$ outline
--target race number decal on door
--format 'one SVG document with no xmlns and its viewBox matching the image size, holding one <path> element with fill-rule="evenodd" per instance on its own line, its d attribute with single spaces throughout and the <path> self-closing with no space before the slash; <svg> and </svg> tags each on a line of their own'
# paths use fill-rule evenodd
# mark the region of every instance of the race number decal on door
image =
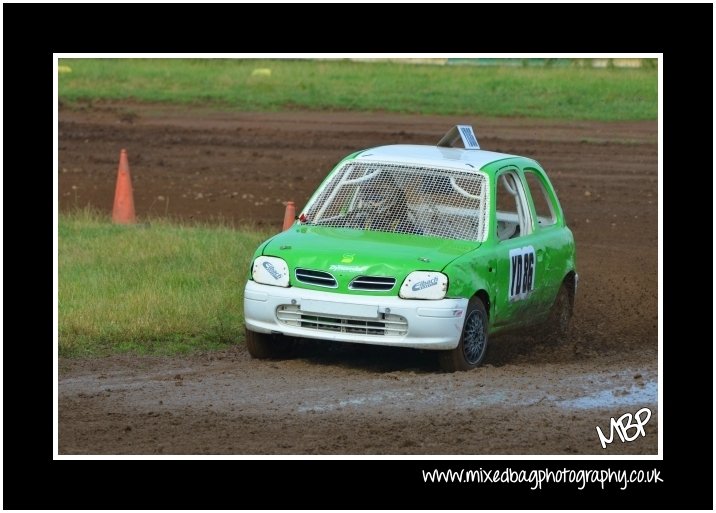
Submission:
<svg viewBox="0 0 716 513">
<path fill-rule="evenodd" d="M 535 278 L 535 252 L 532 246 L 512 249 L 509 253 L 510 263 L 510 278 L 509 297 L 510 301 L 525 299 L 534 288 Z"/>
</svg>

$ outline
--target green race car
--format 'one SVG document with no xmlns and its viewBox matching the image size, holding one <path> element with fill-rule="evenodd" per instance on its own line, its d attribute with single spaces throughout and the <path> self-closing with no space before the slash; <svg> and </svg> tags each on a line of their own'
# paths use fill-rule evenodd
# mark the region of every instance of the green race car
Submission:
<svg viewBox="0 0 716 513">
<path fill-rule="evenodd" d="M 359 151 L 344 158 L 324 180 L 290 228 L 262 243 L 255 253 L 244 295 L 247 348 L 254 358 L 282 357 L 290 348 L 292 337 L 436 350 L 446 371 L 469 370 L 483 363 L 490 336 L 509 329 L 536 326 L 544 327 L 544 337 L 564 337 L 572 314 L 577 284 L 574 240 L 554 190 L 543 168 L 533 159 L 481 150 L 471 126 L 459 125 L 450 130 L 437 145 L 389 145 Z M 461 138 L 465 149 L 451 147 Z"/>
</svg>

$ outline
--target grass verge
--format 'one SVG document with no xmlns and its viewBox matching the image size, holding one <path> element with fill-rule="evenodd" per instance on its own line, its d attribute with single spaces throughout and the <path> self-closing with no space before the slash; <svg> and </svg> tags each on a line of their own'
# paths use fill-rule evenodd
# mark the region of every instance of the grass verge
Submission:
<svg viewBox="0 0 716 513">
<path fill-rule="evenodd" d="M 58 244 L 59 318 L 59 351 L 61 356 L 100 356 L 115 353 L 159 354 L 165 355 L 221 348 L 243 340 L 243 290 L 251 258 L 258 244 L 271 234 L 250 229 L 236 230 L 227 227 L 187 226 L 156 220 L 141 225 L 125 226 L 114 225 L 95 211 L 84 209 L 60 216 Z"/>
<path fill-rule="evenodd" d="M 130 100 L 135 101 L 204 104 L 239 110 L 327 109 L 458 115 L 514 116 L 576 120 L 632 120 L 657 119 L 657 71 L 653 69 L 599 69 L 575 67 L 534 68 L 424 65 L 399 63 L 293 59 L 277 60 L 240 59 L 61 59 L 60 65 L 65 67 L 59 77 L 59 98 L 66 103 L 100 100 Z"/>
</svg>

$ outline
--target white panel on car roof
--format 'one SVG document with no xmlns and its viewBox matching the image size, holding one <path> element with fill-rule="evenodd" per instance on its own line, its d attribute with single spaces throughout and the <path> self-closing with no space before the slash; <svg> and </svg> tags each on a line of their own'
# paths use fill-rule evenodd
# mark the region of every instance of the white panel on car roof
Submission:
<svg viewBox="0 0 716 513">
<path fill-rule="evenodd" d="M 482 150 L 467 150 L 459 148 L 453 148 L 423 145 L 389 145 L 369 149 L 358 155 L 355 159 L 362 160 L 375 160 L 417 164 L 425 164 L 441 166 L 479 169 L 492 162 L 515 156 L 512 155 Z"/>
</svg>

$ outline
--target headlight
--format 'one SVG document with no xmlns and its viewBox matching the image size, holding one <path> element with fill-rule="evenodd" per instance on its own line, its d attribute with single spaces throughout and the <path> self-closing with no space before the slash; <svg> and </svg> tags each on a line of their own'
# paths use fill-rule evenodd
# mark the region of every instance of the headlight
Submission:
<svg viewBox="0 0 716 513">
<path fill-rule="evenodd" d="M 252 272 L 252 276 L 255 281 L 262 284 L 285 287 L 289 287 L 289 273 L 287 264 L 283 259 L 275 257 L 259 256 L 254 262 Z"/>
<path fill-rule="evenodd" d="M 435 300 L 444 298 L 447 290 L 448 282 L 448 278 L 445 274 L 438 272 L 416 271 L 409 274 L 404 281 L 400 290 L 400 297 L 406 299 L 430 299 Z"/>
</svg>

